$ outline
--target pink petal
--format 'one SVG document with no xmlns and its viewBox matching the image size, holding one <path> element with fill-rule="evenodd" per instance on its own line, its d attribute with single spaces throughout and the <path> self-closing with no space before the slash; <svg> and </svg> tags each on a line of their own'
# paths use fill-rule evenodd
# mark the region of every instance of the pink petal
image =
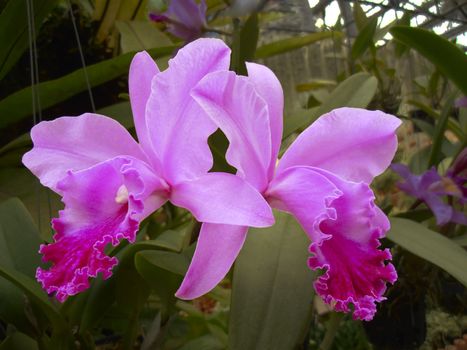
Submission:
<svg viewBox="0 0 467 350">
<path fill-rule="evenodd" d="M 66 174 L 70 170 L 75 171 L 85 169 L 105 160 L 121 155 L 126 155 L 145 160 L 145 156 L 140 147 L 127 131 L 113 119 L 100 115 L 87 113 L 77 117 L 63 117 L 50 121 L 41 122 L 31 130 L 31 135 L 34 145 L 33 149 L 23 156 L 23 163 L 40 179 L 42 184 L 56 190 L 56 185 Z"/>
<path fill-rule="evenodd" d="M 266 189 L 268 182 L 268 170 L 271 160 L 271 137 L 267 105 L 264 99 L 259 96 L 253 84 L 246 77 L 238 76 L 232 72 L 217 72 L 205 77 L 193 91 L 193 95 L 196 100 L 203 108 L 209 116 L 224 133 L 230 142 L 226 155 L 227 161 L 238 170 L 238 175 L 246 180 L 261 192 Z"/>
<path fill-rule="evenodd" d="M 211 290 L 223 279 L 230 269 L 239 253 L 245 241 L 248 229 L 248 227 L 242 226 L 211 224 L 204 223 L 201 228 L 195 252 L 189 268 L 180 287 L 176 293 L 177 297 L 183 299 L 193 299 L 207 293 Z"/>
<path fill-rule="evenodd" d="M 278 172 L 292 166 L 306 165 L 321 168 L 332 172 L 349 181 L 363 182 L 370 183 L 373 177 L 383 172 L 389 165 L 397 148 L 397 138 L 395 132 L 401 121 L 397 118 L 379 111 L 371 111 L 354 108 L 339 108 L 321 117 L 301 134 L 290 147 L 279 162 Z"/>
<path fill-rule="evenodd" d="M 266 197 L 268 201 L 273 207 L 293 214 L 297 219 L 311 239 L 318 237 L 323 234 L 319 228 L 321 222 L 329 218 L 334 218 L 336 214 L 335 209 L 331 208 L 331 203 L 342 194 L 332 182 L 312 168 L 306 167 L 292 167 L 284 171 L 273 179 L 266 193 Z"/>
<path fill-rule="evenodd" d="M 207 74 L 215 71 L 228 69 L 230 50 L 220 39 L 199 39 L 179 50 L 175 58 L 169 61 L 169 69 L 156 75 L 152 83 L 152 92 L 147 105 L 147 124 L 154 150 L 161 161 L 164 169 L 164 177 L 171 183 L 176 183 L 188 179 L 192 179 L 207 172 L 212 166 L 212 155 L 207 143 L 207 137 L 215 131 L 216 127 L 194 101 L 190 95 L 192 88 Z"/>
<path fill-rule="evenodd" d="M 272 178 L 276 164 L 277 157 L 280 147 L 282 138 L 283 126 L 283 116 L 284 100 L 283 91 L 280 82 L 272 71 L 266 66 L 254 63 L 247 62 L 246 64 L 249 79 L 255 86 L 257 92 L 266 102 L 268 107 L 271 138 L 271 160 L 269 170 L 269 177 Z"/>
<path fill-rule="evenodd" d="M 397 275 L 393 265 L 384 263 L 392 258 L 388 249 L 378 250 L 380 244 L 379 240 L 389 228 L 389 221 L 382 211 L 374 205 L 374 195 L 368 185 L 361 183 L 347 182 L 334 175 L 324 171 L 320 171 L 342 191 L 343 195 L 333 201 L 331 205 L 335 210 L 336 214 L 335 218 L 331 217 L 322 221 L 319 226 L 321 234 L 315 234 L 313 242 L 310 247 L 310 252 L 314 254 L 309 260 L 309 266 L 313 269 L 322 269 L 326 272 L 315 281 L 315 287 L 319 295 L 337 311 L 351 312 L 349 305 L 353 305 L 353 315 L 354 319 L 371 320 L 376 312 L 376 303 L 385 300 L 383 296 L 387 282 L 393 283 L 397 280 Z"/>
<path fill-rule="evenodd" d="M 136 54 L 131 62 L 129 74 L 129 92 L 135 127 L 138 138 L 140 143 L 148 156 L 152 155 L 152 149 L 146 124 L 146 105 L 151 92 L 151 83 L 153 78 L 159 71 L 156 63 L 148 53 L 143 51 Z"/>
<path fill-rule="evenodd" d="M 57 188 L 63 194 L 64 210 L 60 211 L 60 216 L 51 223 L 56 233 L 54 237 L 55 243 L 41 246 L 40 251 L 43 255 L 43 260 L 53 264 L 48 270 L 38 268 L 36 277 L 48 293 L 55 293 L 58 300 L 63 301 L 70 295 L 74 295 L 88 288 L 90 277 L 96 277 L 100 272 L 105 279 L 111 276 L 113 266 L 117 265 L 117 258 L 105 255 L 105 248 L 109 243 L 115 246 L 124 238 L 133 243 L 140 222 L 149 213 L 155 210 L 165 201 L 163 184 L 150 171 L 145 164 L 135 159 L 127 158 L 115 158 L 81 171 L 68 173 L 66 177 L 57 184 Z"/>
<path fill-rule="evenodd" d="M 236 225 L 242 226 L 265 227 L 273 224 L 274 220 L 271 208 L 257 190 L 248 183 L 237 176 L 224 173 L 209 173 L 194 180 L 184 182 L 172 187 L 172 191 L 170 201 L 176 205 L 188 209 L 198 221 L 210 223 Z"/>
</svg>

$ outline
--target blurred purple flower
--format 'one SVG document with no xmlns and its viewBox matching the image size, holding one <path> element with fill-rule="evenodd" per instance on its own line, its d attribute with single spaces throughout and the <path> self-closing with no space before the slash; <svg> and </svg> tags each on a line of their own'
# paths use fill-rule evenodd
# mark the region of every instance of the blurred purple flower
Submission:
<svg viewBox="0 0 467 350">
<path fill-rule="evenodd" d="M 398 183 L 398 187 L 407 194 L 422 201 L 431 209 L 435 216 L 438 225 L 443 225 L 449 222 L 453 222 L 465 225 L 467 222 L 467 217 L 461 212 L 456 210 L 450 205 L 443 200 L 443 196 L 452 196 L 459 199 L 461 203 L 465 203 L 466 197 L 466 191 L 465 187 L 466 177 L 465 175 L 467 162 L 467 152 L 464 150 L 453 165 L 448 171 L 446 176 L 441 176 L 434 167 L 419 175 L 412 174 L 406 165 L 400 164 L 394 164 L 390 167 L 405 180 L 404 182 Z"/>
<path fill-rule="evenodd" d="M 150 13 L 150 19 L 156 22 L 162 22 L 166 23 L 169 32 L 175 36 L 181 38 L 187 42 L 192 41 L 202 36 L 206 23 L 206 12 L 207 8 L 205 0 L 201 0 L 199 4 L 194 0 L 171 0 L 167 10 L 162 13 Z"/>
<path fill-rule="evenodd" d="M 459 108 L 467 108 L 467 96 L 464 96 L 460 98 L 455 101 L 455 106 Z"/>
</svg>

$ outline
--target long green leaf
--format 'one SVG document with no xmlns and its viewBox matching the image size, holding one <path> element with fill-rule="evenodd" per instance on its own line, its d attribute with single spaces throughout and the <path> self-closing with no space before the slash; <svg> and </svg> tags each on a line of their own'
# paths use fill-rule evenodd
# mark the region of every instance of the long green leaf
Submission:
<svg viewBox="0 0 467 350">
<path fill-rule="evenodd" d="M 435 165 L 441 160 L 441 148 L 443 143 L 444 137 L 444 133 L 448 124 L 449 116 L 455 100 L 457 96 L 457 92 L 453 92 L 449 97 L 444 106 L 440 117 L 437 121 L 435 127 L 433 137 L 433 144 L 431 148 L 430 156 L 428 162 L 428 167 Z"/>
<path fill-rule="evenodd" d="M 240 28 L 240 23 L 238 20 L 234 20 L 234 33 L 232 47 L 231 69 L 239 74 L 247 75 L 247 72 L 245 62 L 253 60 L 256 50 L 259 32 L 258 21 L 258 14 L 254 11 Z"/>
<path fill-rule="evenodd" d="M 36 268 L 40 265 L 41 261 L 38 252 L 40 242 L 39 233 L 32 220 L 27 210 L 21 202 L 17 198 L 12 198 L 0 204 L 0 266 L 10 268 L 14 271 L 18 271 L 32 278 L 34 277 Z M 4 320 L 13 324 L 20 330 L 29 334 L 30 324 L 24 312 L 26 305 L 23 292 L 11 283 L 0 277 L 0 317 Z"/>
<path fill-rule="evenodd" d="M 40 99 L 42 108 L 45 109 L 65 100 L 87 89 L 87 87 L 83 69 L 79 69 L 63 77 L 53 80 L 41 83 L 36 86 Z M 13 94 L 0 101 L 0 130 L 10 125 L 18 122 L 31 115 L 32 108 L 31 101 L 31 97 L 32 89 L 28 87 Z M 126 73 L 133 57 L 135 53 L 128 53 L 87 67 L 87 72 L 91 86 L 96 86 L 102 84 L 118 77 Z M 154 57 L 161 57 L 169 54 L 178 46 L 170 46 L 161 48 L 152 49 L 147 51 Z"/>
<path fill-rule="evenodd" d="M 259 59 L 268 57 L 295 50 L 300 48 L 325 39 L 333 38 L 337 38 L 342 36 L 342 32 L 329 31 L 324 32 L 320 32 L 308 34 L 308 35 L 293 37 L 276 41 L 262 46 L 257 48 L 255 56 L 256 59 Z"/>
<path fill-rule="evenodd" d="M 444 38 L 430 31 L 420 28 L 415 28 L 404 26 L 396 26 L 389 30 L 396 40 L 416 50 L 435 65 L 447 77 L 452 80 L 463 93 L 467 95 L 467 62 L 467 55 L 455 45 Z"/>
<path fill-rule="evenodd" d="M 302 110 L 284 118 L 284 128 L 283 137 L 284 139 L 289 136 L 298 129 L 305 127 L 309 125 L 320 116 L 336 108 L 343 107 L 350 107 L 363 108 L 367 107 L 375 95 L 377 88 L 377 79 L 372 75 L 365 73 L 358 73 L 351 76 L 339 84 L 323 102 L 320 106 L 307 110 Z"/>
<path fill-rule="evenodd" d="M 251 229 L 248 235 L 247 240 L 236 262 L 233 281 L 229 337 L 229 349 L 233 350 L 266 349 L 271 350 L 292 349 L 301 341 L 308 323 L 314 294 L 312 284 L 315 275 L 307 266 L 307 262 L 309 241 L 297 222 L 290 215 L 277 211 L 275 225 L 265 229 Z"/>
<path fill-rule="evenodd" d="M 0 345 L 0 350 L 38 350 L 38 346 L 36 342 L 31 338 L 25 334 L 18 332 L 16 332 L 6 338 Z"/>
<path fill-rule="evenodd" d="M 367 22 L 356 38 L 351 51 L 352 58 L 355 59 L 359 58 L 373 43 L 373 39 L 377 26 L 378 17 L 373 17 Z"/>
<path fill-rule="evenodd" d="M 158 30 L 152 23 L 145 21 L 134 20 L 132 21 L 116 21 L 115 24 L 120 33 L 120 44 L 122 52 L 125 53 L 146 50 L 159 47 L 169 46 L 173 44 L 167 35 Z"/>
<path fill-rule="evenodd" d="M 8 73 L 29 46 L 28 20 L 27 9 L 27 1 L 9 0 L 0 15 L 0 81 Z M 47 15 L 49 14 L 59 1 L 57 0 L 36 0 L 32 2 L 34 5 L 34 14 L 33 12 L 35 26 L 34 30 L 37 35 Z"/>
<path fill-rule="evenodd" d="M 189 260 L 187 256 L 183 254 L 179 254 L 165 251 L 143 251 L 136 254 L 135 259 L 135 265 L 136 269 L 161 299 L 165 307 L 164 312 L 173 310 L 175 305 L 176 299 L 174 295 L 182 280 L 182 276 L 186 273 L 189 264 Z"/>
<path fill-rule="evenodd" d="M 47 296 L 37 283 L 36 281 L 20 272 L 8 267 L 0 266 L 0 276 L 6 279 L 25 292 L 31 300 L 38 304 L 47 316 L 52 322 L 61 322 L 61 316 L 50 302 Z"/>
<path fill-rule="evenodd" d="M 33 226 L 32 221 L 24 207 L 17 199 L 12 199 L 2 204 L 0 208 L 1 215 L 0 217 L 1 229 L 3 233 L 4 241 L 9 252 L 9 257 L 14 260 L 13 266 L 3 259 L 0 265 L 0 276 L 10 282 L 28 296 L 29 300 L 40 309 L 53 325 L 52 337 L 51 344 L 53 344 L 53 348 L 62 349 L 73 349 L 70 345 L 72 342 L 72 335 L 67 323 L 54 306 L 49 300 L 47 295 L 40 286 L 30 275 L 34 275 L 35 266 L 39 264 L 36 250 L 38 247 L 37 230 Z"/>
<path fill-rule="evenodd" d="M 410 252 L 434 264 L 446 271 L 467 287 L 467 253 L 460 245 L 446 237 L 436 232 L 430 230 L 424 226 L 411 220 L 399 218 L 391 218 L 391 229 L 387 235 L 388 238 Z"/>
</svg>

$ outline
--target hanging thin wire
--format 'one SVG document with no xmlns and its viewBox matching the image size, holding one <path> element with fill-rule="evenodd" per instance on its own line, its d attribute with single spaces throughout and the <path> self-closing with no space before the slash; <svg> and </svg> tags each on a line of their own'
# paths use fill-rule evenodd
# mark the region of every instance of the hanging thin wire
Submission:
<svg viewBox="0 0 467 350">
<path fill-rule="evenodd" d="M 37 111 L 40 110 L 40 99 L 37 93 L 36 83 L 38 82 L 38 71 L 36 74 L 36 69 L 38 68 L 37 57 L 37 49 L 35 41 L 35 34 L 34 11 L 33 4 L 31 0 L 26 1 L 28 24 L 28 31 L 29 53 L 30 69 L 32 108 L 33 125 L 36 125 L 40 121 L 42 114 L 38 115 Z M 41 229 L 41 191 L 40 184 L 37 184 L 35 191 L 36 192 L 37 220 L 39 229 Z"/>
<path fill-rule="evenodd" d="M 93 112 L 97 112 L 96 111 L 93 95 L 91 86 L 87 70 L 87 65 L 86 67 L 85 59 L 78 31 L 75 18 L 70 0 L 67 0 L 67 5 L 70 13 L 70 17 L 72 22 L 73 28 L 74 31 L 81 62 L 83 69 L 86 84 L 89 96 L 91 107 Z"/>
</svg>

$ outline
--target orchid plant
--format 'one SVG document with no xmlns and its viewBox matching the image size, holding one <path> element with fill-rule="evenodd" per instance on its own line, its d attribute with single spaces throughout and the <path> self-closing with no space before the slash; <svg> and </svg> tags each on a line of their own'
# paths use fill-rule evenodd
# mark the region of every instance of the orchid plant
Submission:
<svg viewBox="0 0 467 350">
<path fill-rule="evenodd" d="M 51 222 L 56 232 L 54 243 L 40 246 L 44 261 L 53 263 L 49 270 L 38 268 L 36 276 L 46 291 L 61 301 L 88 288 L 90 279 L 101 273 L 104 279 L 109 277 L 118 260 L 105 254 L 107 244 L 117 245 L 124 239 L 134 243 L 140 222 L 168 201 L 191 212 L 202 225 L 195 253 L 188 271 L 176 295 L 183 299 L 192 299 L 207 293 L 219 283 L 230 269 L 244 242 L 249 226 L 264 227 L 273 225 L 272 207 L 293 214 L 311 239 L 309 264 L 310 269 L 324 269 L 324 274 L 314 283 L 318 294 L 338 311 L 350 312 L 352 304 L 354 319 L 371 320 L 376 312 L 376 302 L 382 301 L 387 282 L 394 283 L 397 277 L 389 251 L 379 249 L 379 240 L 389 228 L 387 217 L 374 203 L 374 195 L 369 186 L 373 178 L 389 167 L 397 146 L 395 131 L 400 123 L 399 119 L 385 113 L 352 108 L 337 109 L 323 116 L 301 134 L 278 161 L 282 132 L 283 93 L 279 81 L 269 69 L 259 64 L 247 63 L 248 78 L 228 71 L 230 50 L 222 41 L 215 39 L 199 39 L 182 48 L 171 61 L 166 71 L 161 72 L 146 52 L 137 53 L 131 65 L 129 79 L 130 98 L 138 142 L 118 123 L 107 117 L 89 113 L 76 117 L 63 117 L 36 125 L 31 132 L 34 148 L 23 157 L 24 164 L 47 186 L 62 196 L 66 208 Z M 219 127 L 231 142 L 225 159 L 238 170 L 236 174 L 209 172 L 214 163 L 206 140 Z"/>
</svg>

